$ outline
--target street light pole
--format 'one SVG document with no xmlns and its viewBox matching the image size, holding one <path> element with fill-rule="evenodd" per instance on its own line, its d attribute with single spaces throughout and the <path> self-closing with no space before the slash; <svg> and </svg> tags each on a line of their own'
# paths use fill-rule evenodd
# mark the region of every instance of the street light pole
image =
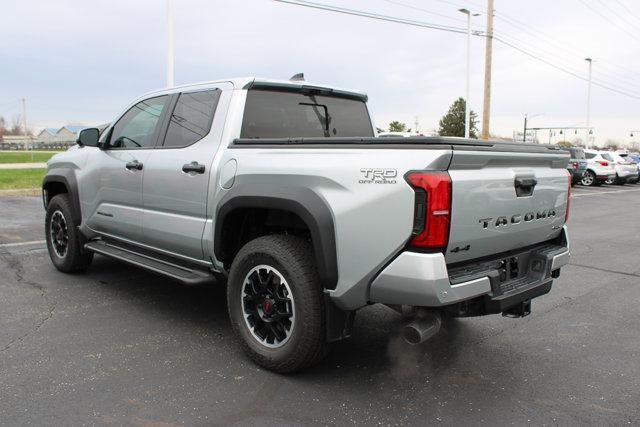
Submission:
<svg viewBox="0 0 640 427">
<path fill-rule="evenodd" d="M 466 84 L 465 107 L 465 132 L 464 137 L 469 139 L 470 135 L 470 102 L 469 98 L 470 92 L 470 67 L 471 59 L 470 61 L 471 37 L 471 17 L 480 15 L 478 14 L 473 14 L 467 9 L 463 8 L 458 10 L 467 16 L 467 43 L 466 50 L 467 48 L 466 57 Z"/>
<path fill-rule="evenodd" d="M 591 95 L 592 73 L 592 58 L 584 58 L 588 63 L 588 81 L 587 104 L 587 117 L 586 122 L 587 132 L 586 141 L 585 143 L 588 150 L 590 147 L 590 113 Z"/>
<path fill-rule="evenodd" d="M 526 142 L 527 123 L 527 113 L 525 113 L 524 118 L 524 123 L 523 138 L 523 142 Z"/>
<path fill-rule="evenodd" d="M 166 60 L 166 84 L 168 88 L 174 86 L 174 65 L 173 42 L 173 29 L 172 6 L 172 0 L 166 0 L 167 45 Z"/>
</svg>

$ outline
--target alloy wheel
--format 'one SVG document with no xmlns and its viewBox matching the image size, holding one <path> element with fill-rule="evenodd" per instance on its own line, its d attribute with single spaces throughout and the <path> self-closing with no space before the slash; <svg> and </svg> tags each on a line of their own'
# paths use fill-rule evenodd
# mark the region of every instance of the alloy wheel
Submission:
<svg viewBox="0 0 640 427">
<path fill-rule="evenodd" d="M 295 323 L 295 306 L 292 292 L 284 276 L 276 269 L 268 265 L 258 265 L 250 270 L 243 281 L 241 297 L 241 304 L 246 325 L 253 336 L 260 344 L 270 348 L 280 347 L 288 341 L 293 331 Z"/>
<path fill-rule="evenodd" d="M 589 186 L 593 184 L 594 182 L 594 176 L 589 172 L 585 172 L 585 173 L 582 178 L 581 183 L 586 186 Z"/>
<path fill-rule="evenodd" d="M 52 215 L 50 222 L 50 240 L 55 253 L 58 257 L 63 258 L 66 256 L 68 247 L 68 232 L 66 220 L 63 214 L 60 210 L 56 210 Z"/>
</svg>

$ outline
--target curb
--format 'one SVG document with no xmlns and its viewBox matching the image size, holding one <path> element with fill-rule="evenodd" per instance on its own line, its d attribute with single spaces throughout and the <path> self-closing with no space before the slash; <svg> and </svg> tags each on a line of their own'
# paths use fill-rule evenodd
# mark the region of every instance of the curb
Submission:
<svg viewBox="0 0 640 427">
<path fill-rule="evenodd" d="M 29 188 L 27 189 L 16 189 L 0 190 L 0 197 L 25 196 L 38 196 L 42 193 L 40 188 Z"/>
</svg>

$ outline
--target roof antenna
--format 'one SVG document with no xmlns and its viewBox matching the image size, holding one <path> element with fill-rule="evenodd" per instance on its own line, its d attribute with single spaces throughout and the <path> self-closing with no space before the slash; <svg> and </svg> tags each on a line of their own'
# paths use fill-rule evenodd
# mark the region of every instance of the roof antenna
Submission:
<svg viewBox="0 0 640 427">
<path fill-rule="evenodd" d="M 294 75 L 288 80 L 293 81 L 305 81 L 304 77 L 304 73 L 298 73 Z"/>
</svg>

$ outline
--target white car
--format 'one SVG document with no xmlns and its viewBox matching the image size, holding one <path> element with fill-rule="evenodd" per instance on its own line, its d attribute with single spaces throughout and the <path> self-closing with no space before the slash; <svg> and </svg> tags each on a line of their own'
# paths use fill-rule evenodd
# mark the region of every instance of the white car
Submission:
<svg viewBox="0 0 640 427">
<path fill-rule="evenodd" d="M 631 159 L 627 158 L 628 153 L 607 152 L 602 155 L 608 155 L 613 161 L 616 174 L 615 178 L 607 182 L 609 184 L 614 182 L 619 185 L 623 185 L 627 183 L 633 183 L 638 181 L 637 163 Z"/>
<path fill-rule="evenodd" d="M 585 172 L 581 181 L 582 185 L 589 186 L 596 186 L 616 178 L 616 171 L 614 165 L 614 161 L 612 157 L 606 153 L 602 153 L 595 150 L 585 150 L 585 155 L 587 162 L 587 169 Z"/>
</svg>

